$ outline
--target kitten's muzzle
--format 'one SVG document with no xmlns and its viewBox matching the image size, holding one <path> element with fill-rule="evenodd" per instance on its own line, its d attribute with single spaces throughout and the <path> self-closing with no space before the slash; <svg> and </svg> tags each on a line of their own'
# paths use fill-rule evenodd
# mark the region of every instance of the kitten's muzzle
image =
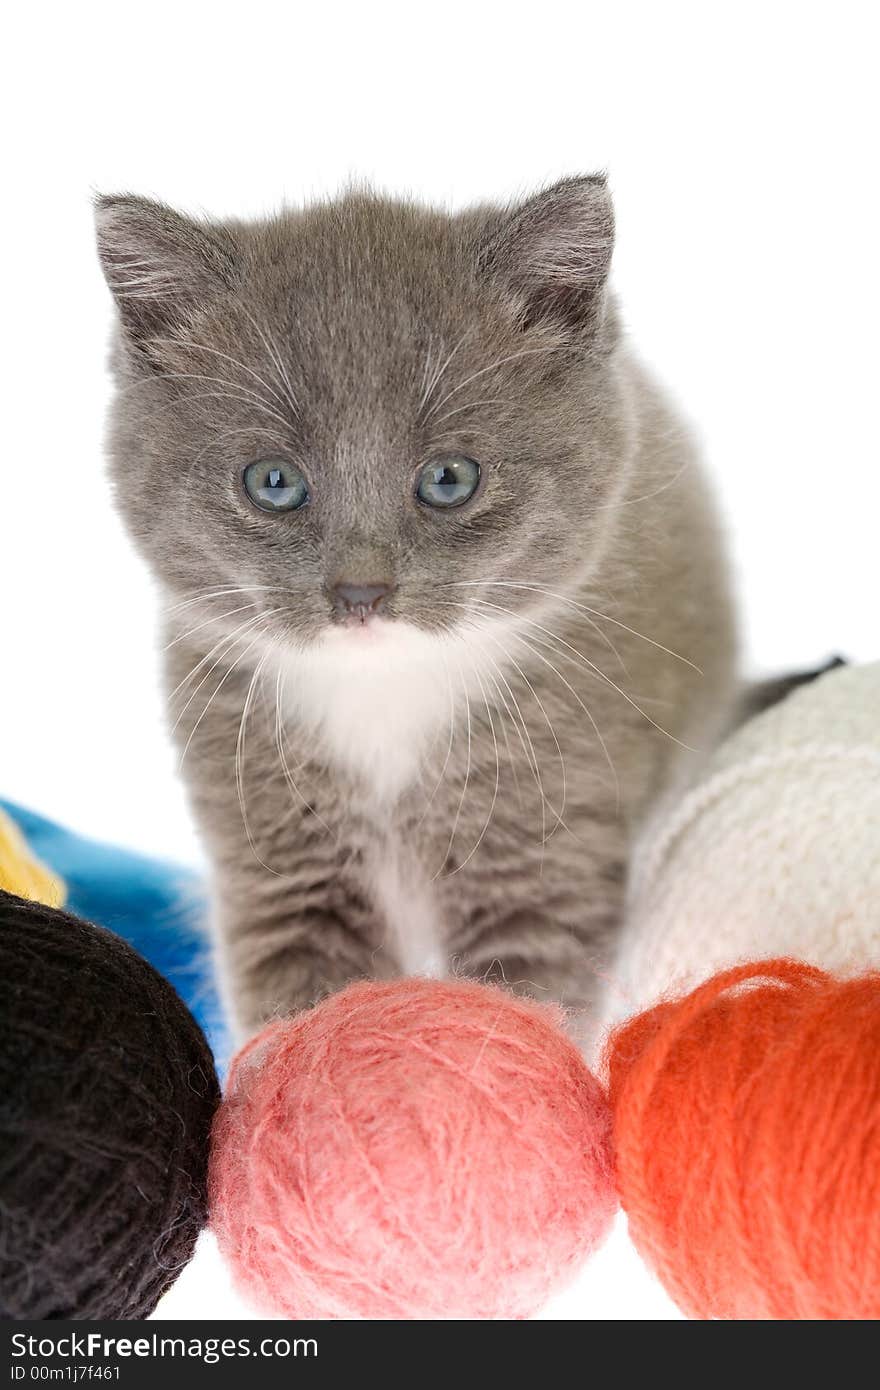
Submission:
<svg viewBox="0 0 880 1390">
<path fill-rule="evenodd" d="M 333 586 L 332 595 L 335 615 L 346 622 L 365 623 L 378 612 L 387 598 L 392 592 L 394 586 L 389 583 L 357 584 L 342 582 Z"/>
</svg>

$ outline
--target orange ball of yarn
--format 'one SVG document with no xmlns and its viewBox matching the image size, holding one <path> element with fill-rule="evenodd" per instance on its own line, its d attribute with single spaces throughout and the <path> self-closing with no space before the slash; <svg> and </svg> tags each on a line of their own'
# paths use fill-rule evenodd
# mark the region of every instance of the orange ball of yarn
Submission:
<svg viewBox="0 0 880 1390">
<path fill-rule="evenodd" d="M 880 973 L 843 980 L 795 961 L 780 959 L 743 965 L 720 973 L 678 1001 L 661 1003 L 615 1030 L 607 1048 L 619 1185 L 632 1240 L 683 1311 L 691 1317 L 731 1319 L 875 1319 L 880 1317 Z"/>
</svg>

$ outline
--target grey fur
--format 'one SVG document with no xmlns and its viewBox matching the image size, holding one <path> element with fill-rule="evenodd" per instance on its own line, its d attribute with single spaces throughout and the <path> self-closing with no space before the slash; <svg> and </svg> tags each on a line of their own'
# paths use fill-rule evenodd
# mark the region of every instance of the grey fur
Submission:
<svg viewBox="0 0 880 1390">
<path fill-rule="evenodd" d="M 688 432 L 626 346 L 606 283 L 614 235 L 611 203 L 603 178 L 574 178 L 511 209 L 481 207 L 454 215 L 362 192 L 256 223 L 198 223 L 136 197 L 102 198 L 97 209 L 99 254 L 119 309 L 110 449 L 118 506 L 166 596 L 166 680 L 191 803 L 211 858 L 221 959 L 235 1016 L 244 1033 L 272 1014 L 305 1006 L 354 977 L 398 973 L 409 954 L 400 921 L 389 922 L 391 890 L 443 938 L 439 968 L 507 979 L 514 987 L 589 1008 L 618 922 L 632 835 L 683 765 L 682 743 L 706 748 L 728 717 L 733 695 L 733 620 L 714 509 Z M 296 688 L 308 652 L 337 620 L 329 592 L 337 581 L 394 583 L 386 615 L 436 637 L 468 624 L 492 662 L 449 678 L 450 715 L 429 732 L 415 780 L 385 793 L 332 751 L 318 713 L 297 717 Z M 283 455 L 303 466 L 313 498 L 303 511 L 274 517 L 252 509 L 240 485 L 242 467 L 263 455 Z M 446 514 L 427 512 L 412 496 L 416 467 L 442 449 L 479 459 L 482 483 L 471 504 Z M 375 734 L 384 712 L 351 679 L 351 738 Z M 504 608 L 518 616 L 515 631 L 494 626 Z"/>
</svg>

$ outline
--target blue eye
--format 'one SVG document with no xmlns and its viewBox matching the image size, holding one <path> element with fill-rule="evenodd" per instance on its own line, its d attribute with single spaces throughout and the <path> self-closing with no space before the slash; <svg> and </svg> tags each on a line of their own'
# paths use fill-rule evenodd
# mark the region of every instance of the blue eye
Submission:
<svg viewBox="0 0 880 1390">
<path fill-rule="evenodd" d="M 309 500 L 309 491 L 303 474 L 293 465 L 283 459 L 269 458 L 252 463 L 244 470 L 243 477 L 244 488 L 251 501 L 260 509 L 271 512 L 291 511 L 303 507 Z"/>
<path fill-rule="evenodd" d="M 416 487 L 416 495 L 421 502 L 433 508 L 452 508 L 462 505 L 474 495 L 480 479 L 480 467 L 474 460 L 462 455 L 446 455 L 438 458 L 425 465 L 420 471 Z"/>
</svg>

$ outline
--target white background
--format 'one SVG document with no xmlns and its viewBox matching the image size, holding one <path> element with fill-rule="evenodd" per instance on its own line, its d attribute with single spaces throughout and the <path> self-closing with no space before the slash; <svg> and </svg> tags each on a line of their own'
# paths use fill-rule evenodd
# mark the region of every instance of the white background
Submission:
<svg viewBox="0 0 880 1390">
<path fill-rule="evenodd" d="M 113 514 L 102 462 L 102 418 L 109 390 L 103 363 L 112 309 L 93 255 L 91 192 L 128 189 L 215 214 L 255 213 L 331 191 L 352 175 L 452 204 L 523 192 L 564 173 L 606 167 L 616 195 L 619 235 L 614 274 L 633 337 L 696 422 L 725 505 L 744 605 L 748 669 L 770 670 L 811 663 L 836 650 L 862 660 L 880 656 L 877 613 L 880 504 L 877 407 L 878 249 L 876 48 L 869 3 L 605 4 L 284 5 L 211 3 L 18 7 L 7 27 L 3 106 L 7 207 L 2 227 L 4 408 L 0 498 L 0 791 L 89 832 L 188 859 L 198 854 L 162 729 L 155 673 L 153 596 Z M 668 1317 L 668 1306 L 619 1235 L 560 1306 L 568 1317 Z M 165 1311 L 225 1315 L 235 1306 L 209 1253 L 183 1276 Z"/>
</svg>

